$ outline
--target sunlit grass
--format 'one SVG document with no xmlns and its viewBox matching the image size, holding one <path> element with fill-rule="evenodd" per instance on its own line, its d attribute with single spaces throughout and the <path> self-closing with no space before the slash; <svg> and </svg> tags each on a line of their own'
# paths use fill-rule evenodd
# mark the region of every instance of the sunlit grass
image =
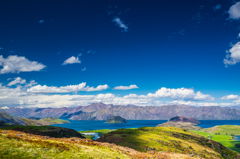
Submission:
<svg viewBox="0 0 240 159">
<path fill-rule="evenodd" d="M 146 152 L 154 150 L 160 152 L 171 152 L 185 154 L 193 154 L 198 155 L 205 158 L 225 158 L 220 154 L 229 155 L 233 157 L 237 155 L 237 153 L 228 149 L 226 149 L 219 144 L 199 135 L 180 128 L 166 127 L 143 127 L 145 128 L 133 129 L 119 129 L 113 132 L 110 132 L 104 135 L 104 138 L 100 138 L 99 141 L 109 142 L 117 144 L 117 145 L 126 146 L 142 152 Z"/>
</svg>

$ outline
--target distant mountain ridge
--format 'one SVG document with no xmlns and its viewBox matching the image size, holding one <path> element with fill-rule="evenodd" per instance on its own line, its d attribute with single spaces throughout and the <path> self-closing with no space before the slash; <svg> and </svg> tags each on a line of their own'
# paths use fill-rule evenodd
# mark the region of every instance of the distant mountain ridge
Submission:
<svg viewBox="0 0 240 159">
<path fill-rule="evenodd" d="M 117 105 L 98 103 L 94 103 L 87 106 L 80 106 L 73 108 L 69 108 L 65 107 L 61 108 L 22 108 L 24 109 L 16 108 L 12 108 L 5 110 L 7 112 L 13 115 L 27 118 L 32 117 L 47 118 L 45 117 L 67 118 L 73 120 L 106 120 L 112 116 L 120 116 L 128 120 L 167 120 L 175 116 L 185 116 L 197 119 L 198 120 L 240 120 L 240 110 L 229 107 L 209 106 L 200 107 L 184 106 L 177 105 L 155 106 L 145 106 L 147 107 L 130 105 L 125 106 L 121 105 Z"/>
</svg>

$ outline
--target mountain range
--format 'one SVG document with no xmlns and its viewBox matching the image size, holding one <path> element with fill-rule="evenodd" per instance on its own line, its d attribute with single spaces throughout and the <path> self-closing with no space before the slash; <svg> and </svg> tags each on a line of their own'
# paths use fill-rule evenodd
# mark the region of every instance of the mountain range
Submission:
<svg viewBox="0 0 240 159">
<path fill-rule="evenodd" d="M 64 108 L 14 108 L 6 109 L 5 111 L 10 114 L 16 116 L 25 117 L 23 118 L 35 117 L 44 118 L 48 117 L 65 118 L 73 120 L 106 120 L 112 116 L 120 116 L 128 120 L 167 120 L 175 116 L 185 116 L 194 118 L 198 120 L 240 120 L 240 110 L 229 107 L 209 106 L 198 107 L 188 106 L 173 105 L 159 106 L 144 106 L 146 107 L 141 106 L 129 105 L 125 106 L 121 105 L 117 105 L 98 103 L 94 103 L 87 106 L 80 106 L 72 108 L 62 107 Z"/>
</svg>

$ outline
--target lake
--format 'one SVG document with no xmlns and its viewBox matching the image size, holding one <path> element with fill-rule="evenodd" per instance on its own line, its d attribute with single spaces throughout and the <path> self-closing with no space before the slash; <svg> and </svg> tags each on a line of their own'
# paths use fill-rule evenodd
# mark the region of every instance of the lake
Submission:
<svg viewBox="0 0 240 159">
<path fill-rule="evenodd" d="M 56 124 L 51 126 L 55 126 L 73 129 L 77 131 L 92 130 L 107 129 L 111 129 L 130 128 L 151 127 L 154 127 L 162 123 L 167 122 L 167 120 L 128 120 L 128 122 L 127 123 L 119 124 L 113 124 L 103 123 L 106 121 L 90 121 L 74 120 L 70 120 L 69 119 L 70 123 L 60 124 Z M 203 128 L 207 128 L 219 125 L 240 125 L 240 120 L 200 120 L 201 124 L 197 125 Z"/>
</svg>

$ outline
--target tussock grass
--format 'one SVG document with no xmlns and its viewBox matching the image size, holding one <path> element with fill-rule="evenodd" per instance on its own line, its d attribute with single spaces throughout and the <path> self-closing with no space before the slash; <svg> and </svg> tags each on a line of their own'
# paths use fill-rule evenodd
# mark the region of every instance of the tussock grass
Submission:
<svg viewBox="0 0 240 159">
<path fill-rule="evenodd" d="M 91 146 L 79 144 L 69 142 L 64 142 L 64 140 L 46 140 L 48 139 L 43 140 L 44 137 L 23 133 L 20 133 L 15 131 L 6 131 L 6 134 L 0 132 L 0 158 L 8 159 L 23 158 L 55 159 L 62 158 L 66 159 L 71 158 L 82 158 L 86 159 L 99 158 L 105 159 L 106 158 L 115 158 L 126 159 L 130 157 L 123 153 L 119 151 L 106 147 L 95 145 L 91 145 Z"/>
</svg>

